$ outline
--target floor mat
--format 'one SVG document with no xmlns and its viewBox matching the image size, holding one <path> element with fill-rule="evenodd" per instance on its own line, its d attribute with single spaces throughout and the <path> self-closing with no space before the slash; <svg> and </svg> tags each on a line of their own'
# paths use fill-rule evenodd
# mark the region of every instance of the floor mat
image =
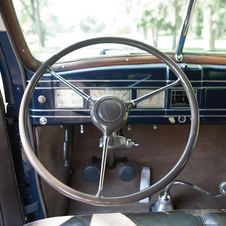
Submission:
<svg viewBox="0 0 226 226">
<path fill-rule="evenodd" d="M 116 169 L 107 169 L 104 184 L 104 196 L 121 196 L 139 191 L 141 169 L 145 166 L 150 167 L 152 175 L 151 180 L 151 184 L 156 182 L 169 172 L 178 160 L 186 145 L 190 128 L 188 125 L 158 125 L 156 129 L 152 126 L 133 125 L 129 131 L 126 126 L 123 130 L 123 135 L 139 143 L 139 147 L 133 147 L 128 150 L 120 150 L 116 151 L 116 156 L 128 156 L 128 164 L 135 167 L 137 174 L 136 178 L 130 182 L 125 182 L 121 181 L 118 175 L 118 170 L 124 163 L 119 163 Z M 226 164 L 226 141 L 225 137 L 226 125 L 201 125 L 197 144 L 190 159 L 181 174 L 176 178 L 188 182 L 193 183 L 202 188 L 214 193 L 218 193 L 218 186 L 221 181 L 226 179 L 225 174 Z M 99 146 L 99 138 L 102 136 L 100 131 L 93 126 L 84 126 L 85 134 L 76 133 L 74 144 L 73 159 L 73 167 L 74 173 L 71 182 L 71 187 L 90 194 L 96 194 L 99 182 L 87 182 L 83 177 L 83 171 L 85 167 L 91 164 L 93 155 L 101 157 L 102 150 Z M 211 198 L 203 195 L 184 186 L 178 185 L 172 187 L 171 192 L 174 205 L 179 209 L 216 208 L 226 208 L 226 201 L 225 197 L 217 198 Z M 118 207 L 98 207 L 70 200 L 68 214 L 81 214 L 115 212 L 145 212 L 149 210 L 150 204 L 155 203 L 159 194 L 153 194 L 148 204 L 138 203 L 140 202 Z"/>
</svg>

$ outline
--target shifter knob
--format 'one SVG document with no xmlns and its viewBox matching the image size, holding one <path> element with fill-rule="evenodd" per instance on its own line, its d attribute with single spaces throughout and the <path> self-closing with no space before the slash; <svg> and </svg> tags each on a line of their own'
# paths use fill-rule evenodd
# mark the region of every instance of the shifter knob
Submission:
<svg viewBox="0 0 226 226">
<path fill-rule="evenodd" d="M 226 196 L 226 181 L 222 181 L 219 185 L 219 189 L 220 193 L 224 196 Z"/>
</svg>

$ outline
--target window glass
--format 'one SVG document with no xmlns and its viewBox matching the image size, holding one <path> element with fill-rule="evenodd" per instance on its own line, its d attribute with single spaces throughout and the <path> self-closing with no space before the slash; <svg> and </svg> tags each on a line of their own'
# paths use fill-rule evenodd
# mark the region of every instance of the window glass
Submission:
<svg viewBox="0 0 226 226">
<path fill-rule="evenodd" d="M 191 23 L 184 47 L 184 51 L 199 52 L 222 53 L 226 54 L 226 0 L 197 0 L 194 11 Z"/>
<path fill-rule="evenodd" d="M 18 18 L 27 43 L 33 55 L 38 59 L 43 61 L 61 49 L 69 45 L 79 41 L 95 37 L 112 36 L 127 37 L 145 42 L 165 52 L 175 52 L 179 38 L 181 25 L 185 14 L 187 0 L 116 0 L 112 1 L 106 0 L 85 0 L 81 1 L 75 0 L 13 0 Z M 185 51 L 204 51 L 221 47 L 226 48 L 221 44 L 225 36 L 225 30 L 224 26 L 225 16 L 225 0 L 197 0 L 196 8 L 193 16 L 191 28 L 189 32 L 185 46 Z M 135 49 L 116 45 L 101 45 L 84 49 L 62 60 L 66 61 L 79 58 L 99 56 L 104 52 L 104 55 L 137 54 L 141 52 Z M 211 48 L 204 46 L 204 41 L 207 42 L 207 36 L 215 39 L 210 42 Z M 208 18 L 211 18 L 211 25 L 206 26 Z M 211 7 L 202 7 L 209 2 Z M 217 6 L 217 10 L 212 9 Z"/>
</svg>

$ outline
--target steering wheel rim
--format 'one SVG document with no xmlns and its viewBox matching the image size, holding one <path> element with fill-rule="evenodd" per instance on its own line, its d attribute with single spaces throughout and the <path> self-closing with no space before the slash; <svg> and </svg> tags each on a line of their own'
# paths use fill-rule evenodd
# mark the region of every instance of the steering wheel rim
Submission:
<svg viewBox="0 0 226 226">
<path fill-rule="evenodd" d="M 25 152 L 30 162 L 38 174 L 49 184 L 58 191 L 69 198 L 79 201 L 99 206 L 117 206 L 135 202 L 150 196 L 162 189 L 174 179 L 181 171 L 190 157 L 197 138 L 199 127 L 199 119 L 198 106 L 192 86 L 184 73 L 173 60 L 158 50 L 144 43 L 138 41 L 125 38 L 111 37 L 103 37 L 101 38 L 96 38 L 83 41 L 74 44 L 62 50 L 43 63 L 33 76 L 26 88 L 22 99 L 19 114 L 19 128 L 22 144 Z M 78 49 L 89 46 L 90 45 L 101 44 L 104 43 L 112 43 L 129 45 L 143 50 L 157 57 L 171 69 L 178 78 L 186 93 L 189 101 L 191 114 L 191 123 L 188 141 L 183 153 L 178 161 L 175 165 L 164 177 L 154 184 L 144 190 L 128 195 L 116 197 L 105 197 L 92 195 L 78 191 L 64 184 L 57 179 L 49 172 L 46 169 L 40 162 L 34 153 L 33 147 L 32 147 L 29 135 L 27 123 L 27 119 L 31 97 L 36 86 L 40 79 L 47 70 L 50 67 L 61 58 L 67 54 Z"/>
</svg>

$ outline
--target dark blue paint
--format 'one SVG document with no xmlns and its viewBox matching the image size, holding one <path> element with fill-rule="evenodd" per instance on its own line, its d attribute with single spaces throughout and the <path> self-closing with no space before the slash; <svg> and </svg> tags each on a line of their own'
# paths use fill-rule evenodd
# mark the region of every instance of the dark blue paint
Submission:
<svg viewBox="0 0 226 226">
<path fill-rule="evenodd" d="M 16 108 L 15 107 L 17 116 L 19 113 L 19 108 L 20 104 L 24 89 L 23 88 L 22 78 L 21 77 L 19 65 L 9 40 L 7 33 L 4 31 L 0 31 L 0 42 L 3 49 L 4 53 L 8 66 L 9 72 L 11 77 L 14 95 L 15 102 Z"/>
<path fill-rule="evenodd" d="M 98 68 L 91 69 L 77 70 L 59 73 L 63 77 L 68 80 L 74 85 L 81 88 L 85 93 L 89 94 L 89 88 L 109 88 L 114 87 L 131 89 L 132 93 L 132 98 L 136 99 L 137 88 L 154 89 L 165 86 L 166 85 L 177 79 L 173 72 L 162 64 L 152 65 L 119 66 Z M 180 64 L 180 66 L 191 82 L 195 90 L 200 109 L 204 109 L 211 106 L 212 103 L 214 108 L 224 108 L 226 104 L 222 104 L 224 91 L 211 91 L 207 88 L 220 87 L 226 90 L 226 83 L 219 82 L 209 79 L 214 73 L 214 78 L 223 80 L 222 76 L 222 72 L 226 72 L 226 67 L 216 68 L 216 74 L 213 67 L 205 66 Z M 49 124 L 87 124 L 91 123 L 91 120 L 87 118 L 79 118 L 79 116 L 89 116 L 89 111 L 82 112 L 75 109 L 64 109 L 69 111 L 64 111 L 61 109 L 54 110 L 54 89 L 44 90 L 37 89 L 35 90 L 31 105 L 32 109 L 39 109 L 52 110 L 54 111 L 32 112 L 32 115 L 37 116 L 49 116 L 53 115 L 57 118 L 47 118 Z M 171 108 L 171 88 L 165 92 L 165 107 L 166 111 L 146 109 L 141 108 L 130 112 L 130 117 L 127 123 L 134 124 L 144 124 L 142 123 L 154 124 L 158 123 L 169 124 L 168 118 L 174 114 L 176 117 L 185 115 L 189 117 L 190 113 L 190 110 L 186 108 Z M 66 86 L 53 77 L 53 82 L 50 74 L 45 74 L 42 80 L 47 82 L 40 82 L 37 87 L 52 87 L 61 88 Z M 222 115 L 222 112 L 218 111 L 212 112 L 200 111 L 201 119 L 202 122 L 205 115 Z M 39 95 L 45 95 L 48 101 L 44 104 L 40 104 L 36 101 Z M 32 117 L 32 124 L 39 124 L 39 118 Z M 33 75 L 30 71 L 27 71 L 29 79 Z M 182 89 L 182 86 L 174 86 L 172 90 L 179 88 Z M 89 109 L 87 102 L 85 105 L 85 109 Z M 105 82 L 101 80 L 111 80 L 111 82 Z M 67 118 L 67 116 L 76 116 L 73 118 Z M 215 76 L 218 72 L 220 72 L 220 76 Z M 214 95 L 218 96 L 217 101 Z M 226 73 L 224 73 L 225 78 L 226 80 Z M 203 77 L 205 74 L 209 76 L 204 76 L 205 80 Z M 186 123 L 190 123 L 188 119 Z M 212 119 L 214 122 L 214 117 Z"/>
<path fill-rule="evenodd" d="M 35 173 L 33 168 L 30 164 L 26 157 L 23 153 L 23 149 L 20 145 L 20 139 L 19 132 L 18 123 L 16 123 L 19 112 L 19 109 L 22 97 L 24 91 L 22 79 L 22 76 L 18 62 L 13 50 L 7 34 L 5 31 L 0 31 L 0 43 L 2 47 L 7 64 L 8 69 L 11 80 L 14 99 L 12 102 L 15 104 L 13 110 L 9 116 L 15 119 L 13 124 L 8 125 L 9 137 L 12 136 L 11 140 L 12 154 L 14 159 L 15 169 L 17 176 L 17 181 L 22 184 L 24 182 L 23 179 L 25 175 L 28 177 L 30 189 L 29 187 L 25 192 L 21 192 L 21 197 L 25 205 L 28 205 L 40 200 L 37 188 L 37 184 L 35 178 Z M 29 214 L 28 218 L 32 221 L 37 220 L 44 218 L 44 214 L 42 208 L 34 213 Z M 23 168 L 22 161 L 26 159 L 26 164 Z M 3 72 L 2 74 L 3 77 L 6 76 Z M 7 87 L 4 88 L 7 89 Z"/>
</svg>

